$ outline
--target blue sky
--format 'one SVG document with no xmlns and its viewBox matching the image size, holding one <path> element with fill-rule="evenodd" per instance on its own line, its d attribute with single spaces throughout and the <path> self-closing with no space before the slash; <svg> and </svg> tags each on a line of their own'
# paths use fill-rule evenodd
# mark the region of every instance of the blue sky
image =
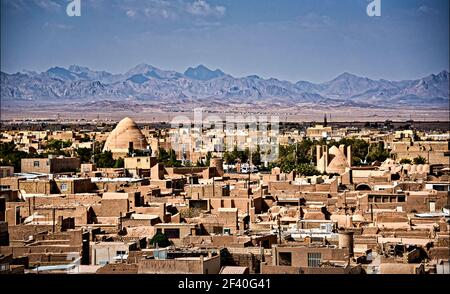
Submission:
<svg viewBox="0 0 450 294">
<path fill-rule="evenodd" d="M 291 81 L 306 80 L 317 82 L 328 81 L 344 71 L 376 79 L 381 78 L 397 80 L 418 78 L 449 68 L 449 0 L 382 0 L 382 16 L 370 17 L 365 13 L 369 0 L 149 0 L 81 0 L 81 17 L 68 17 L 66 13 L 67 0 L 1 0 L 1 70 L 10 73 L 25 69 L 43 71 L 53 66 L 83 65 L 98 70 L 105 70 L 115 73 L 124 72 L 137 64 L 145 62 L 160 68 L 183 71 L 188 67 L 203 64 L 213 69 L 218 68 L 237 77 L 255 74 L 265 78 L 273 77 Z"/>
</svg>

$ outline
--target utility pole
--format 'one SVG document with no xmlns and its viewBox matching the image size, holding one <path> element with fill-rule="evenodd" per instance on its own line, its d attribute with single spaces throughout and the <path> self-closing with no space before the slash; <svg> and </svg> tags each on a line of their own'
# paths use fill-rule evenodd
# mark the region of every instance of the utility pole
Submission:
<svg viewBox="0 0 450 294">
<path fill-rule="evenodd" d="M 250 155 L 249 166 L 249 172 L 247 188 L 247 193 L 249 199 L 250 197 L 250 185 L 252 169 L 252 156 L 251 147 L 250 145 L 249 151 Z"/>
<path fill-rule="evenodd" d="M 301 221 L 302 219 L 301 212 L 302 214 L 301 209 L 301 205 L 300 196 L 298 200 L 298 206 L 299 210 L 297 229 L 299 233 L 300 231 Z"/>
<path fill-rule="evenodd" d="M 56 208 L 52 208 L 52 230 L 54 234 L 55 232 L 55 212 Z"/>
<path fill-rule="evenodd" d="M 139 139 L 140 143 L 140 147 L 141 151 L 143 150 L 142 141 L 145 139 L 142 137 L 137 138 Z"/>
<path fill-rule="evenodd" d="M 371 218 L 372 223 L 374 219 L 373 216 L 373 205 L 371 202 L 370 206 Z"/>
<path fill-rule="evenodd" d="M 281 217 L 282 216 L 278 215 L 277 222 L 278 226 L 278 230 L 279 244 L 281 244 Z"/>
<path fill-rule="evenodd" d="M 190 193 L 192 199 L 192 192 L 193 178 L 193 169 L 191 165 L 191 169 L 190 184 Z"/>
<path fill-rule="evenodd" d="M 122 212 L 120 212 L 119 221 L 119 232 L 123 231 L 122 230 Z"/>
<path fill-rule="evenodd" d="M 213 198 L 215 198 L 215 178 L 213 175 L 213 179 L 212 177 L 213 181 L 212 188 L 213 194 Z"/>
<path fill-rule="evenodd" d="M 345 215 L 347 215 L 347 208 L 348 210 L 347 206 L 346 195 L 346 191 L 344 191 L 344 199 L 345 211 Z"/>
<path fill-rule="evenodd" d="M 95 133 L 93 137 L 92 152 L 92 156 L 91 161 L 92 159 L 92 164 L 95 164 Z"/>
<path fill-rule="evenodd" d="M 298 147 L 298 143 L 296 140 L 295 149 L 295 165 L 299 164 L 298 163 L 297 157 Z"/>
</svg>

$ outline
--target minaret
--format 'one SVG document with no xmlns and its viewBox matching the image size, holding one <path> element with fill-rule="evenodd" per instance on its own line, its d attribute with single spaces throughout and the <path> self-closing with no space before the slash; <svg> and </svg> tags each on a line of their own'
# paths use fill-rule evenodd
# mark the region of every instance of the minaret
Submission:
<svg viewBox="0 0 450 294">
<path fill-rule="evenodd" d="M 325 112 L 324 117 L 324 124 L 323 122 L 324 127 L 327 127 L 327 115 Z"/>
</svg>

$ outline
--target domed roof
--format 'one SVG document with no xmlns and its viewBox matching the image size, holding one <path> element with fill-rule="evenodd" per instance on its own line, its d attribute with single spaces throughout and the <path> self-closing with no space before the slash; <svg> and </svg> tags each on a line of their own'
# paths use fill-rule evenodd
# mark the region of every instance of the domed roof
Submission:
<svg viewBox="0 0 450 294">
<path fill-rule="evenodd" d="M 341 173 L 345 172 L 345 168 L 349 167 L 347 160 L 344 153 L 340 149 L 335 146 L 332 146 L 329 150 L 330 158 L 331 160 L 328 165 L 327 170 L 328 173 Z"/>
<path fill-rule="evenodd" d="M 335 155 L 335 156 L 341 153 L 340 149 L 333 145 L 334 146 L 330 147 L 328 153 L 329 151 L 329 154 Z"/>
<path fill-rule="evenodd" d="M 345 157 L 344 156 L 344 155 L 338 153 L 338 155 L 337 155 L 332 159 L 327 168 L 327 172 L 330 173 L 343 173 L 347 167 L 349 167 Z"/>
<path fill-rule="evenodd" d="M 114 130 L 110 134 L 105 142 L 104 151 L 121 152 L 128 152 L 129 148 L 131 147 L 136 150 L 142 150 L 147 148 L 148 144 L 145 137 L 140 130 L 135 122 L 131 118 L 127 117 L 120 121 Z"/>
</svg>

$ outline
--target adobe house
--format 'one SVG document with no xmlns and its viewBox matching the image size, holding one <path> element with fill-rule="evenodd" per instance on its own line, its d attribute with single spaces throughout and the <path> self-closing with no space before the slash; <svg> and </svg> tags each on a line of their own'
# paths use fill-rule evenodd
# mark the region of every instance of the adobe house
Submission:
<svg viewBox="0 0 450 294">
<path fill-rule="evenodd" d="M 202 234 L 211 235 L 233 235 L 238 233 L 240 228 L 239 224 L 238 209 L 236 208 L 219 208 L 217 214 L 205 214 L 199 217 L 190 219 L 189 218 L 188 222 L 196 222 L 200 224 Z"/>
<path fill-rule="evenodd" d="M 126 178 L 118 177 L 120 178 L 91 178 L 92 183 L 94 184 L 97 190 L 109 191 L 114 192 L 121 190 L 122 191 L 134 191 L 139 190 L 141 186 L 146 185 L 149 183 L 148 179 L 144 179 Z"/>
<path fill-rule="evenodd" d="M 414 141 L 416 142 L 411 141 L 405 142 L 392 142 L 391 145 L 392 149 L 391 153 L 395 154 L 396 160 L 407 159 L 413 160 L 415 158 L 420 156 L 426 159 L 428 164 L 440 164 L 444 162 L 449 162 L 445 155 L 449 150 L 449 146 L 448 142 L 444 141 Z"/>
<path fill-rule="evenodd" d="M 138 273 L 141 274 L 219 274 L 221 267 L 221 260 L 220 255 L 215 255 L 209 254 L 208 256 L 192 257 L 179 257 L 171 259 L 161 259 L 144 258 L 138 261 Z"/>
<path fill-rule="evenodd" d="M 101 208 L 99 216 L 104 217 L 118 217 L 127 213 L 130 209 L 129 194 L 127 193 L 119 193 L 109 192 L 103 194 L 101 202 Z"/>
<path fill-rule="evenodd" d="M 448 202 L 448 194 L 445 192 L 439 192 L 435 190 L 429 191 L 411 191 L 405 192 L 406 198 L 406 212 L 436 212 L 441 211 Z"/>
<path fill-rule="evenodd" d="M 299 267 L 318 267 L 320 263 L 326 260 L 345 260 L 349 255 L 349 250 L 342 250 L 334 248 L 327 248 L 325 247 L 321 248 L 295 247 L 273 246 L 272 265 L 286 266 Z"/>
<path fill-rule="evenodd" d="M 161 220 L 159 216 L 152 214 L 143 214 L 131 213 L 129 217 L 125 217 L 121 219 L 122 225 L 127 228 L 140 227 L 154 226 L 159 223 L 161 223 Z"/>
<path fill-rule="evenodd" d="M 80 166 L 80 171 L 81 175 L 86 176 L 91 173 L 97 171 L 97 168 L 95 164 L 91 163 L 82 163 Z"/>
<path fill-rule="evenodd" d="M 96 270 L 95 274 L 108 274 L 106 275 L 115 274 L 138 274 L 138 265 L 133 263 L 134 264 L 122 263 L 116 263 L 112 264 L 107 264 L 103 266 L 102 266 Z"/>
<path fill-rule="evenodd" d="M 0 178 L 10 177 L 14 176 L 14 167 L 12 166 L 0 166 Z"/>
<path fill-rule="evenodd" d="M 54 194 L 68 194 L 87 193 L 92 192 L 95 185 L 94 186 L 89 178 L 69 178 L 62 177 L 54 179 Z"/>
<path fill-rule="evenodd" d="M 51 226 L 37 226 L 29 225 L 31 226 L 20 226 L 10 227 L 10 240 L 14 240 L 10 246 L 0 246 L 0 254 L 11 254 L 15 257 L 27 256 L 29 260 L 30 266 L 42 264 L 53 265 L 61 264 L 61 262 L 71 262 L 77 258 L 81 258 L 81 264 L 89 264 L 89 241 L 88 233 L 81 230 L 71 230 L 60 232 L 50 233 Z"/>
<path fill-rule="evenodd" d="M 424 274 L 425 272 L 424 264 L 414 264 L 392 263 L 381 263 L 379 267 L 380 274 Z"/>
<path fill-rule="evenodd" d="M 273 245 L 272 248 L 272 260 L 271 265 L 267 263 L 262 263 L 261 272 L 264 274 L 280 274 L 285 273 L 289 274 L 316 273 L 314 274 L 323 273 L 323 274 L 330 273 L 361 273 L 361 268 L 355 265 L 351 265 L 349 262 L 352 255 L 352 249 L 348 247 L 332 248 L 334 247 L 306 246 Z"/>
<path fill-rule="evenodd" d="M 18 190 L 23 191 L 28 194 L 51 194 L 56 192 L 55 181 L 47 178 L 40 178 L 32 179 L 20 178 L 18 182 Z"/>
<path fill-rule="evenodd" d="M 108 264 L 121 263 L 126 262 L 129 252 L 133 250 L 137 250 L 138 246 L 137 242 L 121 242 L 117 241 L 115 242 L 90 242 L 90 249 L 91 252 L 90 257 L 90 264 L 95 265 L 103 265 Z"/>
<path fill-rule="evenodd" d="M 199 226 L 197 224 L 177 223 L 159 223 L 154 226 L 157 233 L 162 233 L 166 235 L 168 239 L 176 244 L 181 243 L 183 238 L 187 236 L 196 236 L 199 230 Z"/>
<path fill-rule="evenodd" d="M 149 177 L 150 175 L 150 171 L 153 166 L 157 164 L 157 159 L 156 157 L 146 156 L 136 156 L 132 157 L 125 157 L 124 160 L 124 167 L 132 177 Z"/>
<path fill-rule="evenodd" d="M 72 157 L 54 157 L 50 156 L 47 158 L 21 158 L 21 173 L 41 173 L 48 174 L 70 172 L 75 172 L 80 169 L 80 159 Z"/>
<path fill-rule="evenodd" d="M 0 246 L 9 246 L 9 238 L 8 223 L 3 220 L 0 219 Z"/>
<path fill-rule="evenodd" d="M 135 207 L 134 210 L 137 214 L 140 214 L 155 215 L 159 218 L 161 222 L 170 222 L 170 212 L 169 214 L 167 208 L 171 208 L 172 206 L 166 203 L 158 203 L 154 202 L 156 203 L 148 203 L 144 206 L 140 207 Z"/>
</svg>

